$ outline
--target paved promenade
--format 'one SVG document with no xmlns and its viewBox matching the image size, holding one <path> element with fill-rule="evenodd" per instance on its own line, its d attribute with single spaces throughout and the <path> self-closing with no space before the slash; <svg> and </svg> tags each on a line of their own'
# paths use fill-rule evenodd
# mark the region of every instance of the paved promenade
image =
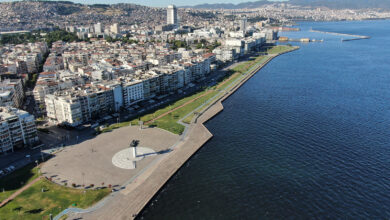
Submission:
<svg viewBox="0 0 390 220">
<path fill-rule="evenodd" d="M 151 128 L 139 129 L 139 126 L 129 126 L 123 128 L 114 130 L 111 132 L 104 133 L 92 139 L 67 148 L 48 161 L 43 165 L 41 170 L 43 175 L 51 179 L 55 182 L 62 185 L 66 183 L 69 188 L 74 183 L 81 186 L 83 185 L 87 186 L 93 183 L 95 187 L 102 186 L 102 182 L 106 186 L 110 184 L 113 186 L 120 186 L 138 173 L 157 157 L 169 152 L 167 150 L 179 140 L 180 136 L 158 128 Z M 112 160 L 113 156 L 118 152 L 129 147 L 131 140 L 139 140 L 139 147 L 146 147 L 154 150 L 157 154 L 151 154 L 136 163 L 137 169 L 122 169 L 113 165 Z"/>
<path fill-rule="evenodd" d="M 171 152 L 139 176 L 111 201 L 101 208 L 93 212 L 80 215 L 71 215 L 70 218 L 94 219 L 95 220 L 99 219 L 103 220 L 110 219 L 133 219 L 135 215 L 139 213 L 155 194 L 165 183 L 185 162 L 196 151 L 208 140 L 212 137 L 211 133 L 201 124 L 194 124 L 190 129 L 189 134 L 184 141 Z"/>
</svg>

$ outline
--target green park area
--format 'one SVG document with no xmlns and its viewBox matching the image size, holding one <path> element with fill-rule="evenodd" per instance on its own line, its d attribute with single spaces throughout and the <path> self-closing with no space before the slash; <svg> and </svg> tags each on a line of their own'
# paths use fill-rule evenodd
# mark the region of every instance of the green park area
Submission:
<svg viewBox="0 0 390 220">
<path fill-rule="evenodd" d="M 76 189 L 69 187 L 63 186 L 53 183 L 45 178 L 41 178 L 20 194 L 15 198 L 0 208 L 0 220 L 35 219 L 49 219 L 50 215 L 55 216 L 68 207 L 72 207 L 85 208 L 90 206 L 109 194 L 111 190 L 107 188 L 99 189 Z M 0 201 L 4 200 L 10 196 L 19 189 L 39 177 L 39 168 L 38 168 L 31 164 L 12 173 L 7 176 L 0 179 Z"/>
<path fill-rule="evenodd" d="M 248 61 L 240 63 L 230 70 L 224 79 L 214 86 L 205 88 L 201 91 L 181 99 L 171 104 L 153 112 L 144 115 L 131 121 L 111 125 L 101 131 L 103 132 L 107 132 L 120 127 L 132 125 L 138 125 L 140 120 L 147 126 L 155 126 L 169 131 L 176 134 L 182 134 L 185 128 L 186 127 L 178 122 L 183 118 L 183 122 L 189 124 L 197 113 L 202 111 L 214 101 L 223 96 L 225 91 L 235 86 L 245 77 L 244 74 L 252 68 L 258 65 L 261 65 L 270 59 L 271 55 L 293 50 L 295 47 L 284 45 L 279 45 L 277 46 L 273 46 L 266 49 L 263 54 L 255 57 L 251 57 Z"/>
</svg>

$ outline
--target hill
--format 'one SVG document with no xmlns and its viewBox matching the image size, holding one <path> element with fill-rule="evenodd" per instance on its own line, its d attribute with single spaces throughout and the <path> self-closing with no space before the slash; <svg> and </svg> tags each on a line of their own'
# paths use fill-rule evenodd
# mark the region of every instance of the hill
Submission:
<svg viewBox="0 0 390 220">
<path fill-rule="evenodd" d="M 209 3 L 192 6 L 186 6 L 186 8 L 206 9 L 238 9 L 251 8 L 255 8 L 260 7 L 264 5 L 274 3 L 274 2 L 266 0 L 259 0 L 261 1 L 249 2 L 245 2 L 237 4 L 228 3 L 224 3 L 208 4 Z"/>
<path fill-rule="evenodd" d="M 291 0 L 290 3 L 303 6 L 322 7 L 327 7 L 333 9 L 356 9 L 375 8 L 390 9 L 390 1 L 388 0 Z"/>
<path fill-rule="evenodd" d="M 287 3 L 300 6 L 319 7 L 325 7 L 333 9 L 358 9 L 375 8 L 390 9 L 390 0 L 290 0 L 284 2 Z M 188 8 L 207 9 L 236 9 L 255 8 L 260 7 L 264 5 L 277 3 L 278 2 L 267 0 L 261 0 L 259 1 L 247 2 L 236 4 L 227 3 L 209 4 L 203 4 L 192 6 L 187 6 Z"/>
</svg>

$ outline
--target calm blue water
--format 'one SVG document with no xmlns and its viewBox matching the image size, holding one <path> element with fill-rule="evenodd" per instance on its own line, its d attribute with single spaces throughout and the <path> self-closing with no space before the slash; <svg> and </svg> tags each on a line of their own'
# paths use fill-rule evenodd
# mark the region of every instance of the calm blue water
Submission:
<svg viewBox="0 0 390 220">
<path fill-rule="evenodd" d="M 283 36 L 325 39 L 325 43 L 300 44 L 300 50 L 280 57 L 274 60 L 251 79 L 224 103 L 225 110 L 206 125 L 214 136 L 169 182 L 142 213 L 142 219 L 390 219 L 390 21 L 366 21 L 362 22 L 320 23 L 301 23 L 302 33 L 282 33 Z M 364 35 L 369 35 L 373 39 L 347 42 L 341 42 L 341 37 L 307 32 L 312 27 L 314 29 Z"/>
</svg>

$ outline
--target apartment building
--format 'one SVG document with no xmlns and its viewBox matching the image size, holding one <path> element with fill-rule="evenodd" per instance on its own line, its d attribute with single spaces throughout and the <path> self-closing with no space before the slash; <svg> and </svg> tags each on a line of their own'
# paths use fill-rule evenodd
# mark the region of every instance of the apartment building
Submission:
<svg viewBox="0 0 390 220">
<path fill-rule="evenodd" d="M 16 108 L 10 107 L 0 107 L 0 154 L 2 154 L 10 151 L 14 152 L 14 148 L 21 148 L 25 146 L 30 146 L 37 143 L 38 139 L 34 116 L 22 110 Z"/>
<path fill-rule="evenodd" d="M 3 106 L 10 106 L 18 108 L 22 107 L 25 95 L 23 86 L 22 81 L 21 79 L 5 79 L 0 82 L 0 105 Z"/>
<path fill-rule="evenodd" d="M 74 97 L 57 96 L 50 94 L 45 96 L 45 101 L 47 116 L 50 120 L 59 124 L 66 124 L 72 126 L 77 126 L 82 124 L 82 118 L 81 105 L 78 99 Z"/>
<path fill-rule="evenodd" d="M 91 121 L 115 111 L 118 107 L 115 106 L 115 102 L 114 89 L 102 86 L 93 86 L 93 87 L 59 91 L 53 94 L 46 95 L 45 100 L 47 116 L 52 122 L 60 124 L 66 124 L 72 126 L 76 126 Z"/>
<path fill-rule="evenodd" d="M 144 83 L 140 80 L 134 80 L 136 81 L 125 82 L 122 87 L 123 87 L 123 94 L 124 106 L 127 107 L 128 107 L 140 101 L 144 100 Z"/>
</svg>

